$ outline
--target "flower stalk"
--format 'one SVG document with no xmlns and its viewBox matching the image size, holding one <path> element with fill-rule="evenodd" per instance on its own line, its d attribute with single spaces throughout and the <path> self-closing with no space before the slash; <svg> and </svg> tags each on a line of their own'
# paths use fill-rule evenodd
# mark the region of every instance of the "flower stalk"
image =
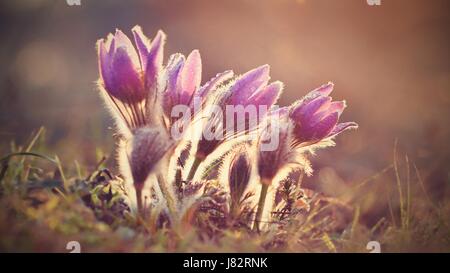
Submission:
<svg viewBox="0 0 450 273">
<path fill-rule="evenodd" d="M 142 194 L 142 188 L 140 188 L 136 187 L 136 190 L 137 206 L 138 215 L 144 216 L 143 211 Z"/>
<path fill-rule="evenodd" d="M 157 179 L 158 185 L 167 203 L 167 206 L 173 220 L 174 219 L 178 219 L 177 216 L 178 215 L 176 203 L 175 199 L 173 195 L 170 191 L 168 187 L 164 177 L 160 174 L 158 176 L 157 174 Z"/>
<path fill-rule="evenodd" d="M 194 159 L 194 161 L 190 170 L 187 177 L 187 181 L 191 181 L 194 177 L 198 169 L 198 168 L 203 161 L 203 159 L 197 156 Z"/>
<path fill-rule="evenodd" d="M 255 231 L 260 231 L 260 224 L 264 209 L 268 191 L 270 185 L 270 181 L 260 181 L 262 182 L 260 196 L 259 198 L 257 210 L 253 227 L 254 232 Z"/>
</svg>

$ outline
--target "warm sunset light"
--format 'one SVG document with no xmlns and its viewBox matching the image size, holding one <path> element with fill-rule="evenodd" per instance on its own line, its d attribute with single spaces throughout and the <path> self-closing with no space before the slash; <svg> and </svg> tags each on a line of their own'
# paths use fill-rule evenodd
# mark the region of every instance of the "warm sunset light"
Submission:
<svg viewBox="0 0 450 273">
<path fill-rule="evenodd" d="M 325 253 L 450 252 L 450 87 L 449 44 L 450 2 L 445 0 L 344 0 L 340 1 L 318 0 L 143 0 L 129 1 L 65 0 L 11 1 L 0 3 L 0 141 L 0 252 L 109 252 L 184 253 L 170 263 L 174 268 L 187 269 L 227 270 L 231 268 L 279 268 L 268 253 Z M 232 252 L 240 255 L 208 258 L 185 253 Z"/>
</svg>

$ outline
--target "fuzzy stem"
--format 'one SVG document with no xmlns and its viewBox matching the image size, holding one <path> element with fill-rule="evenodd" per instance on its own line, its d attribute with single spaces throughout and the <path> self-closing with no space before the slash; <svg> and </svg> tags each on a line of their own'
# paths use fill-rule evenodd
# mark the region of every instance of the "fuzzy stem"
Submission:
<svg viewBox="0 0 450 273">
<path fill-rule="evenodd" d="M 236 203 L 233 199 L 231 200 L 230 211 L 232 218 L 236 218 L 237 214 L 237 208 L 238 208 Z"/>
<path fill-rule="evenodd" d="M 160 175 L 157 176 L 157 181 L 161 191 L 164 196 L 164 197 L 166 200 L 168 208 L 171 214 L 172 219 L 177 219 L 177 212 L 175 200 L 172 195 L 167 186 L 165 182 L 165 179 Z"/>
<path fill-rule="evenodd" d="M 183 189 L 182 172 L 182 170 L 181 168 L 177 168 L 175 176 L 175 181 L 176 191 L 177 189 L 176 195 L 179 201 L 181 201 L 182 197 Z"/>
<path fill-rule="evenodd" d="M 259 231 L 260 229 L 259 223 L 260 223 L 264 209 L 266 198 L 269 186 L 269 184 L 267 183 L 262 183 L 261 191 L 256 214 L 253 229 L 255 231 Z"/>
<path fill-rule="evenodd" d="M 136 192 L 137 204 L 138 214 L 142 216 L 143 216 L 143 212 L 142 195 L 142 189 L 137 187 L 136 188 Z"/>
<path fill-rule="evenodd" d="M 193 179 L 198 168 L 201 163 L 202 163 L 203 159 L 199 158 L 200 157 L 195 157 L 193 164 L 189 172 L 187 179 L 188 182 L 192 180 Z"/>
</svg>

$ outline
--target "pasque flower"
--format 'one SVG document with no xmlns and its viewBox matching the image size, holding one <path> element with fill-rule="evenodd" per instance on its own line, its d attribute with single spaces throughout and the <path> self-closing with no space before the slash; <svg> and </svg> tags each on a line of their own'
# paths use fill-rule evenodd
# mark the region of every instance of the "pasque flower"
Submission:
<svg viewBox="0 0 450 273">
<path fill-rule="evenodd" d="M 163 48 L 165 41 L 165 34 L 160 30 L 151 42 L 142 32 L 141 27 L 137 26 L 132 29 L 135 44 L 121 31 L 117 29 L 114 35 L 110 34 L 106 40 L 102 39 L 97 42 L 100 76 L 99 85 L 101 93 L 116 120 L 119 133 L 123 137 L 118 145 L 119 166 L 123 174 L 129 174 L 130 178 L 126 182 L 130 191 L 135 190 L 136 194 L 136 200 L 132 202 L 132 207 L 137 205 L 138 209 L 142 210 L 142 202 L 141 193 L 145 183 L 151 173 L 155 172 L 156 167 L 173 144 L 167 132 L 162 126 L 159 94 L 163 77 Z M 130 180 L 134 181 L 131 185 Z"/>
<path fill-rule="evenodd" d="M 338 123 L 339 118 L 346 106 L 345 101 L 332 101 L 332 99 L 329 95 L 333 91 L 334 83 L 328 83 L 312 91 L 303 98 L 303 99 L 291 106 L 290 117 L 295 124 L 294 133 L 297 144 L 302 145 L 308 145 L 312 143 L 316 143 L 324 139 L 332 137 L 348 129 L 356 128 L 359 126 L 354 122 Z"/>
<path fill-rule="evenodd" d="M 202 67 L 200 54 L 198 50 L 193 50 L 186 59 L 183 55 L 178 53 L 171 56 L 167 66 L 167 82 L 165 91 L 163 95 L 163 109 L 167 117 L 171 117 L 171 111 L 174 106 L 181 105 L 187 106 L 191 103 L 195 93 L 199 89 L 201 82 Z"/>
<path fill-rule="evenodd" d="M 345 101 L 337 101 L 333 102 L 330 96 L 334 86 L 332 83 L 328 83 L 308 93 L 304 98 L 288 107 L 281 108 L 275 112 L 269 113 L 270 122 L 261 130 L 260 137 L 257 143 L 257 156 L 258 172 L 262 186 L 258 208 L 256 215 L 254 228 L 259 230 L 259 223 L 264 212 L 266 198 L 269 188 L 272 184 L 274 179 L 283 168 L 290 166 L 310 174 L 312 170 L 306 157 L 304 152 L 311 151 L 315 148 L 328 146 L 334 143 L 330 140 L 338 134 L 348 129 L 356 128 L 359 126 L 354 122 L 338 123 L 339 118 L 346 106 Z M 279 145 L 275 149 L 267 150 L 261 148 L 265 141 L 272 139 L 277 136 Z M 279 119 L 273 118 L 279 115 Z"/>
<path fill-rule="evenodd" d="M 170 148 L 172 143 L 169 138 L 165 130 L 161 130 L 154 127 L 142 127 L 137 129 L 131 143 L 132 147 L 129 154 L 129 162 L 137 198 L 138 211 L 142 211 L 142 204 L 140 201 L 142 198 L 142 191 L 145 183 L 148 177 L 154 170 Z"/>
<path fill-rule="evenodd" d="M 218 86 L 222 84 L 233 76 L 233 71 L 227 71 L 218 74 L 201 87 L 202 68 L 201 57 L 198 50 L 194 50 L 189 54 L 187 58 L 183 55 L 179 53 L 174 54 L 169 57 L 168 65 L 166 67 L 166 86 L 163 95 L 162 107 L 165 115 L 169 122 L 168 127 L 172 126 L 178 119 L 178 117 L 173 117 L 171 112 L 175 106 L 184 106 L 187 111 L 189 111 L 189 117 L 188 122 L 191 121 L 201 108 L 212 91 L 216 90 Z"/>
<path fill-rule="evenodd" d="M 231 154 L 231 159 L 228 168 L 227 177 L 226 177 L 229 188 L 230 198 L 230 211 L 233 216 L 237 216 L 241 207 L 241 203 L 244 202 L 246 189 L 249 187 L 252 170 L 252 164 L 248 153 L 246 148 L 240 148 L 235 153 Z"/>
<path fill-rule="evenodd" d="M 231 115 L 226 115 L 225 117 L 213 115 L 208 117 L 202 130 L 215 131 L 220 131 L 223 138 L 215 138 L 213 139 L 201 138 L 198 144 L 194 164 L 187 179 L 192 179 L 198 165 L 222 143 L 246 132 L 256 129 L 259 122 L 263 119 L 267 112 L 278 99 L 283 89 L 283 84 L 278 81 L 268 84 L 270 78 L 269 73 L 271 68 L 267 65 L 263 65 L 248 72 L 239 77 L 214 98 L 213 103 L 220 107 L 223 113 L 229 114 L 226 110 L 226 106 L 240 106 L 244 107 L 251 106 L 255 107 L 256 111 L 256 116 L 250 117 L 246 116 L 242 119 L 238 118 L 238 114 L 235 112 Z"/>
<path fill-rule="evenodd" d="M 293 141 L 292 134 L 292 123 L 289 119 L 287 108 L 281 108 L 270 113 L 265 122 L 260 129 L 259 137 L 256 141 L 257 163 L 257 170 L 260 178 L 261 188 L 259 195 L 258 205 L 253 226 L 254 230 L 259 230 L 261 220 L 266 209 L 271 207 L 266 205 L 266 201 L 269 190 L 272 186 L 273 181 L 277 174 L 285 167 L 291 163 L 296 164 L 301 164 L 299 159 L 299 153 L 296 153 L 292 145 Z M 272 142 L 273 144 L 269 146 Z"/>
<path fill-rule="evenodd" d="M 278 81 L 268 84 L 269 79 L 270 67 L 269 65 L 264 65 L 249 71 L 240 77 L 231 87 L 229 96 L 226 100 L 226 104 L 231 105 L 242 105 L 244 106 L 253 105 L 257 106 L 262 105 L 271 106 L 278 100 L 284 85 Z"/>
<path fill-rule="evenodd" d="M 132 29 L 133 32 L 136 48 L 128 37 L 120 30 L 116 30 L 115 34 L 109 34 L 106 40 L 100 39 L 97 43 L 100 75 L 99 86 L 119 125 L 121 133 L 128 134 L 132 130 L 145 125 L 155 123 L 154 119 L 155 115 L 148 115 L 148 109 L 154 110 L 156 97 L 158 92 L 158 87 L 162 71 L 163 49 L 165 41 L 165 34 L 160 30 L 151 43 L 147 37 L 143 34 L 140 27 L 137 26 Z"/>
<path fill-rule="evenodd" d="M 100 92 L 116 121 L 120 137 L 118 145 L 119 166 L 126 179 L 128 189 L 134 190 L 138 210 L 143 211 L 142 193 L 149 177 L 156 177 L 157 183 L 152 186 L 164 200 L 172 220 L 186 211 L 185 205 L 191 203 L 207 188 L 202 180 L 192 181 L 200 164 L 223 144 L 242 145 L 246 149 L 231 148 L 223 158 L 227 156 L 231 159 L 225 167 L 225 187 L 229 192 L 231 214 L 236 216 L 243 200 L 256 193 L 254 183 L 250 183 L 252 170 L 259 175 L 261 188 L 255 215 L 253 201 L 248 219 L 255 216 L 254 229 L 259 230 L 262 217 L 270 211 L 271 205 L 266 201 L 274 191 L 270 191 L 283 169 L 295 169 L 310 174 L 311 168 L 306 156 L 316 148 L 333 144 L 332 138 L 345 130 L 358 127 L 354 122 L 339 123 L 339 119 L 346 106 L 345 101 L 333 101 L 330 96 L 334 84 L 329 83 L 310 92 L 302 99 L 289 106 L 276 110 L 274 106 L 283 90 L 283 85 L 280 81 L 270 82 L 270 66 L 264 65 L 253 69 L 240 76 L 235 76 L 231 70 L 220 73 L 202 85 L 202 60 L 198 50 L 194 50 L 186 57 L 178 52 L 170 56 L 167 64 L 163 66 L 163 50 L 166 35 L 160 30 L 152 41 L 145 36 L 139 26 L 132 28 L 134 43 L 120 30 L 97 42 Z M 168 179 L 170 163 L 181 141 L 170 135 L 172 127 L 178 124 L 179 117 L 171 117 L 176 106 L 183 106 L 186 111 L 190 110 L 189 129 L 203 133 L 200 139 L 191 139 L 183 135 L 183 140 L 187 140 L 189 149 L 196 149 L 191 156 L 194 160 L 185 182 L 182 178 L 181 170 L 177 171 L 174 185 L 170 185 Z M 222 115 L 211 114 L 204 110 L 204 106 L 216 106 Z M 209 133 L 220 135 L 214 138 L 202 137 Z M 276 145 L 270 149 L 267 145 L 275 139 Z M 220 190 L 211 184 L 212 192 Z M 257 134 L 256 141 L 249 137 Z M 178 168 L 184 168 L 184 164 L 179 164 Z M 215 194 L 202 194 L 209 197 Z"/>
<path fill-rule="evenodd" d="M 292 131 L 292 124 L 287 115 L 287 108 L 281 108 L 274 112 L 270 112 L 268 119 L 261 129 L 257 143 L 257 158 L 258 172 L 262 184 L 271 184 L 273 179 L 277 174 L 279 170 L 283 168 L 283 166 L 291 162 L 290 157 L 293 150 L 292 144 L 293 140 Z M 274 147 L 265 147 L 270 143 L 275 140 Z"/>
</svg>

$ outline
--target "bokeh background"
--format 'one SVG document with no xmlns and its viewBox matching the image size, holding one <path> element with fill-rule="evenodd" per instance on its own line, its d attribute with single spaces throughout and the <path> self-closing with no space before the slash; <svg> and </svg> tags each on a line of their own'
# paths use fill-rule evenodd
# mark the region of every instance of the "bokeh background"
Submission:
<svg viewBox="0 0 450 273">
<path fill-rule="evenodd" d="M 95 83 L 98 77 L 95 41 L 120 27 L 127 35 L 135 24 L 141 25 L 147 35 L 152 37 L 158 29 L 163 29 L 169 37 L 165 55 L 177 52 L 187 54 L 194 49 L 200 49 L 203 61 L 203 83 L 218 72 L 228 69 L 241 73 L 263 64 L 270 64 L 272 79 L 284 81 L 286 88 L 280 104 L 287 105 L 321 84 L 332 80 L 335 84 L 334 98 L 347 100 L 349 106 L 341 119 L 360 123 L 360 129 L 338 136 L 336 147 L 318 153 L 313 162 L 317 175 L 307 179 L 306 183 L 334 195 L 378 173 L 392 163 L 395 138 L 398 139 L 400 154 L 407 154 L 420 170 L 430 192 L 435 198 L 448 196 L 450 181 L 449 116 L 450 110 L 450 0 L 382 0 L 380 6 L 369 6 L 365 0 L 276 0 L 271 1 L 257 0 L 227 1 L 223 0 L 107 1 L 81 0 L 81 6 L 68 6 L 64 0 L 52 1 L 11 1 L 0 2 L 0 150 L 2 154 L 8 152 L 11 141 L 24 144 L 33 130 L 45 125 L 48 154 L 58 154 L 67 165 L 75 161 L 88 165 L 94 164 L 99 150 L 108 155 L 112 154 L 113 145 L 112 132 L 108 129 L 112 124 L 97 94 Z"/>
</svg>

